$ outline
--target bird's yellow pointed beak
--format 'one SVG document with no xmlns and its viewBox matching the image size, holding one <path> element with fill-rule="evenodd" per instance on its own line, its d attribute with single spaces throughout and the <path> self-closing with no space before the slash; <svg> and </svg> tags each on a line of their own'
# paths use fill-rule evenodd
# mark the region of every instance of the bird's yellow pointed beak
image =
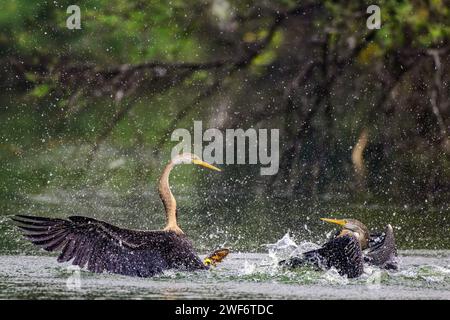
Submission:
<svg viewBox="0 0 450 320">
<path fill-rule="evenodd" d="M 323 221 L 331 223 L 337 224 L 341 226 L 344 226 L 347 222 L 346 220 L 342 219 L 335 219 L 323 218 L 319 218 Z"/>
<path fill-rule="evenodd" d="M 211 169 L 216 171 L 220 171 L 222 170 L 212 165 L 201 160 L 195 159 L 191 161 L 193 162 L 192 163 L 202 166 L 206 168 Z"/>
</svg>

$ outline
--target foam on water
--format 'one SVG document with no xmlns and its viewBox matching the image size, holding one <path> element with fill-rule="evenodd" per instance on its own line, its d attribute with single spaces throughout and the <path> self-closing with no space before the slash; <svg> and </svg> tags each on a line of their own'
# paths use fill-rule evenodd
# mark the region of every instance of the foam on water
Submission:
<svg viewBox="0 0 450 320">
<path fill-rule="evenodd" d="M 83 270 L 79 273 L 80 281 L 80 288 L 69 288 L 66 283 L 73 274 L 69 264 L 58 264 L 54 257 L 42 256 L 22 256 L 16 255 L 0 256 L 0 299 L 11 298 L 155 298 L 163 299 L 190 298 L 272 298 L 285 299 L 308 298 L 353 298 L 358 299 L 377 298 L 409 299 L 413 298 L 434 299 L 450 299 L 450 252 L 433 252 L 427 251 L 425 255 L 404 255 L 399 271 L 393 272 L 367 266 L 363 275 L 356 279 L 348 279 L 339 275 L 334 269 L 322 272 L 304 268 L 292 271 L 279 268 L 268 254 L 242 253 L 234 253 L 215 269 L 190 273 L 174 271 L 167 271 L 154 278 L 135 278 L 110 274 L 93 274 Z"/>
</svg>

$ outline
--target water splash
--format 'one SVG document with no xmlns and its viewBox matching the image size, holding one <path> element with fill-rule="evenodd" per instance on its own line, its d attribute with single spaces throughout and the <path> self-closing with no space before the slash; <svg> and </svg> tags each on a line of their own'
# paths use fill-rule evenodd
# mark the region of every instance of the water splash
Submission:
<svg viewBox="0 0 450 320">
<path fill-rule="evenodd" d="M 277 262 L 291 257 L 300 255 L 305 252 L 316 249 L 320 247 L 318 244 L 311 242 L 307 241 L 303 241 L 298 244 L 294 241 L 288 231 L 284 236 L 275 243 L 271 244 L 267 244 L 263 245 L 268 249 L 269 258 L 270 256 L 274 262 Z"/>
<path fill-rule="evenodd" d="M 341 276 L 338 271 L 334 268 L 331 268 L 325 272 L 319 281 L 319 282 L 323 284 L 342 285 L 346 285 L 349 283 L 349 279 L 345 276 Z"/>
</svg>

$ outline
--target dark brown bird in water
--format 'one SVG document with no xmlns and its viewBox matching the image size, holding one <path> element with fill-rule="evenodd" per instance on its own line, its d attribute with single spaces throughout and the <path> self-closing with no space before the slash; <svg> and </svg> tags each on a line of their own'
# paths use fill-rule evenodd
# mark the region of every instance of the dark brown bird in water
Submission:
<svg viewBox="0 0 450 320">
<path fill-rule="evenodd" d="M 345 275 L 350 278 L 354 278 L 359 276 L 363 273 L 364 267 L 364 262 L 388 269 L 397 269 L 395 240 L 392 227 L 388 224 L 384 233 L 371 235 L 365 225 L 359 221 L 354 219 L 332 219 L 322 218 L 321 220 L 332 223 L 337 224 L 342 228 L 333 238 L 318 249 L 306 252 L 298 257 L 291 257 L 289 260 L 280 262 L 281 265 L 294 268 L 299 266 L 310 265 L 323 269 L 336 268 L 341 275 Z"/>
<path fill-rule="evenodd" d="M 175 269 L 189 271 L 206 269 L 220 261 L 229 253 L 228 249 L 217 250 L 202 262 L 194 250 L 192 244 L 177 224 L 177 215 L 176 202 L 169 186 L 169 175 L 174 166 L 184 163 L 192 163 L 218 171 L 221 170 L 203 161 L 198 156 L 188 153 L 173 158 L 165 168 L 159 182 L 159 194 L 164 205 L 166 213 L 167 223 L 165 229 L 154 231 L 132 230 L 117 227 L 105 222 L 82 216 L 72 216 L 67 219 L 48 218 L 20 215 L 13 216 L 13 220 L 17 222 L 25 237 L 35 244 L 48 251 L 61 251 L 57 262 L 65 262 L 73 259 L 72 263 L 82 268 L 86 266 L 89 271 L 100 273 L 104 271 L 131 276 L 150 277 L 168 269 Z"/>
</svg>

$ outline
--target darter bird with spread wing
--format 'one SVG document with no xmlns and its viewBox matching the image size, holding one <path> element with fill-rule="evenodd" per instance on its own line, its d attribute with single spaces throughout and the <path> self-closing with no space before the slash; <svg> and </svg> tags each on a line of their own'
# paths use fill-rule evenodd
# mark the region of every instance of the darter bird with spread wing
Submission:
<svg viewBox="0 0 450 320">
<path fill-rule="evenodd" d="M 229 253 L 228 249 L 221 249 L 217 250 L 202 261 L 196 253 L 191 242 L 178 225 L 176 202 L 169 185 L 169 175 L 174 166 L 181 164 L 194 164 L 218 171 L 218 168 L 201 160 L 198 156 L 188 153 L 184 153 L 173 158 L 166 166 L 159 181 L 159 194 L 164 205 L 167 222 L 166 227 L 162 230 L 149 231 L 141 230 L 131 230 L 118 227 L 102 221 L 87 217 L 79 216 L 71 216 L 66 219 L 50 218 L 22 215 L 17 215 L 12 218 L 28 240 L 48 251 L 61 251 L 57 262 L 64 262 L 72 260 L 72 264 L 77 265 L 82 268 L 86 267 L 89 271 L 98 273 L 107 272 L 131 276 L 150 277 L 169 269 L 190 271 L 207 269 L 217 264 Z"/>
</svg>

